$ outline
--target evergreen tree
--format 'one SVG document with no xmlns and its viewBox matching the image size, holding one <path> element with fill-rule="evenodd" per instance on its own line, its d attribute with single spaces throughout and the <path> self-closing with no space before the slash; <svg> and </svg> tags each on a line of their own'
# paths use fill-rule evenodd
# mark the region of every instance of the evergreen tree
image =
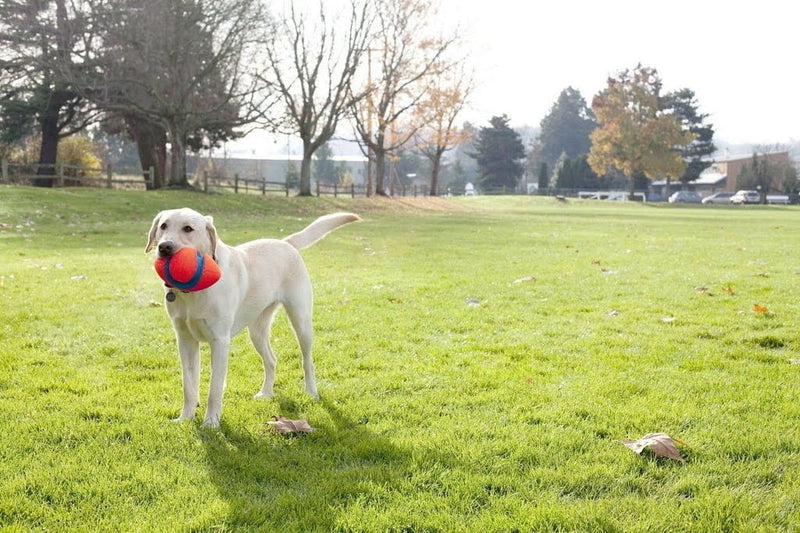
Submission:
<svg viewBox="0 0 800 533">
<path fill-rule="evenodd" d="M 476 151 L 473 155 L 477 162 L 479 170 L 479 184 L 485 190 L 505 188 L 515 189 L 523 171 L 523 161 L 525 157 L 525 149 L 519 134 L 510 127 L 508 116 L 494 116 L 490 121 L 491 126 L 481 128 L 477 136 L 474 147 Z"/>
<path fill-rule="evenodd" d="M 541 128 L 537 149 L 540 162 L 545 162 L 552 168 L 562 153 L 566 153 L 568 158 L 574 158 L 589 153 L 591 146 L 589 135 L 597 126 L 594 114 L 579 91 L 569 87 L 561 92 L 557 101 L 552 107 L 540 124 Z"/>
<path fill-rule="evenodd" d="M 713 140 L 714 130 L 713 125 L 706 124 L 707 114 L 699 113 L 694 91 L 686 88 L 666 94 L 662 101 L 662 107 L 676 116 L 680 122 L 683 132 L 694 135 L 694 140 L 680 150 L 687 167 L 680 180 L 686 182 L 697 179 L 702 171 L 711 164 L 711 156 L 716 150 Z"/>
<path fill-rule="evenodd" d="M 547 163 L 542 162 L 539 169 L 538 180 L 538 187 L 541 191 L 549 188 L 549 182 L 548 167 Z"/>
<path fill-rule="evenodd" d="M 339 179 L 338 173 L 335 165 L 332 159 L 333 152 L 328 143 L 325 143 L 317 150 L 315 156 L 313 174 L 315 180 L 321 183 L 328 183 L 337 184 Z"/>
</svg>

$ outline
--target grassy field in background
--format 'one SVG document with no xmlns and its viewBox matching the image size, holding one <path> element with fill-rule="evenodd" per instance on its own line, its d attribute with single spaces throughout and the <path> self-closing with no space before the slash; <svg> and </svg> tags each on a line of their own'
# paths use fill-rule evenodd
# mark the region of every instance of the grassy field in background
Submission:
<svg viewBox="0 0 800 533">
<path fill-rule="evenodd" d="M 187 530 L 346 531 L 797 531 L 800 526 L 800 298 L 800 211 L 793 207 L 719 207 L 597 203 L 522 197 L 397 200 L 269 198 L 175 192 L 136 193 L 78 189 L 0 188 L 0 530 L 182 531 Z M 180 368 L 158 278 L 143 250 L 150 221 L 158 210 L 185 205 L 214 216 L 220 237 L 230 245 L 263 236 L 282 237 L 331 210 L 355 210 L 365 222 L 343 228 L 303 253 L 315 285 L 315 356 L 321 401 L 303 395 L 299 351 L 283 314 L 276 322 L 272 340 L 279 359 L 275 399 L 253 400 L 261 384 L 261 362 L 244 333 L 234 340 L 221 431 L 205 430 L 197 423 L 170 423 L 181 407 Z M 684 463 L 632 453 L 617 441 L 663 431 L 683 441 Z M 307 419 L 316 432 L 296 437 L 278 436 L 265 423 L 275 414 Z M 208 356 L 204 346 L 202 397 L 208 389 Z"/>
</svg>

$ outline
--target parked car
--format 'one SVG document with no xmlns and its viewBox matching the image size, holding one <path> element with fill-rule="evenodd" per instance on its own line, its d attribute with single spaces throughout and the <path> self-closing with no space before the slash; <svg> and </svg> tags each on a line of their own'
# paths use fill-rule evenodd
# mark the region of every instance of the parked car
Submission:
<svg viewBox="0 0 800 533">
<path fill-rule="evenodd" d="M 718 192 L 702 199 L 702 204 L 729 204 L 730 200 L 734 193 L 730 192 Z"/>
<path fill-rule="evenodd" d="M 700 194 L 696 192 L 692 191 L 677 191 L 671 195 L 668 199 L 669 203 L 702 203 L 702 198 Z"/>
<path fill-rule="evenodd" d="M 753 190 L 739 190 L 730 198 L 729 202 L 732 204 L 755 204 L 760 203 L 761 197 L 760 192 Z"/>
</svg>

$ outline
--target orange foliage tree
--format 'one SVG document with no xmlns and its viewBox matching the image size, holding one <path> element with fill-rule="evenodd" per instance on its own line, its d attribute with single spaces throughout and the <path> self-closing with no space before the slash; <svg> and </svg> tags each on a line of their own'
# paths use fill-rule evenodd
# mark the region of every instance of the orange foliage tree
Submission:
<svg viewBox="0 0 800 533">
<path fill-rule="evenodd" d="M 591 168 L 600 176 L 615 168 L 629 178 L 629 191 L 632 197 L 634 190 L 634 175 L 642 173 L 649 179 L 660 177 L 678 178 L 684 173 L 686 165 L 679 151 L 693 141 L 695 135 L 683 131 L 678 118 L 662 109 L 660 95 L 662 83 L 656 70 L 640 64 L 632 71 L 626 69 L 615 78 L 609 78 L 605 89 L 593 97 L 592 107 L 597 119 L 598 126 L 590 135 L 592 144 L 588 159 Z"/>
</svg>

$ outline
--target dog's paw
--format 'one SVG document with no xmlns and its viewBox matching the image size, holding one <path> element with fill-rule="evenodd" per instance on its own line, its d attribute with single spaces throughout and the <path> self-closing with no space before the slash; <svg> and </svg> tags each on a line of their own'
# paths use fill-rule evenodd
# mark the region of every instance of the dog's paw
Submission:
<svg viewBox="0 0 800 533">
<path fill-rule="evenodd" d="M 192 420 L 194 418 L 192 417 L 187 417 L 182 415 L 178 417 L 173 419 L 172 420 L 173 423 L 179 423 Z"/>
<path fill-rule="evenodd" d="M 273 398 L 274 394 L 271 392 L 269 392 L 260 391 L 254 395 L 254 399 L 264 400 Z"/>
<path fill-rule="evenodd" d="M 201 425 L 202 428 L 211 429 L 219 429 L 220 425 L 219 418 L 214 417 L 216 418 L 206 418 Z"/>
</svg>

